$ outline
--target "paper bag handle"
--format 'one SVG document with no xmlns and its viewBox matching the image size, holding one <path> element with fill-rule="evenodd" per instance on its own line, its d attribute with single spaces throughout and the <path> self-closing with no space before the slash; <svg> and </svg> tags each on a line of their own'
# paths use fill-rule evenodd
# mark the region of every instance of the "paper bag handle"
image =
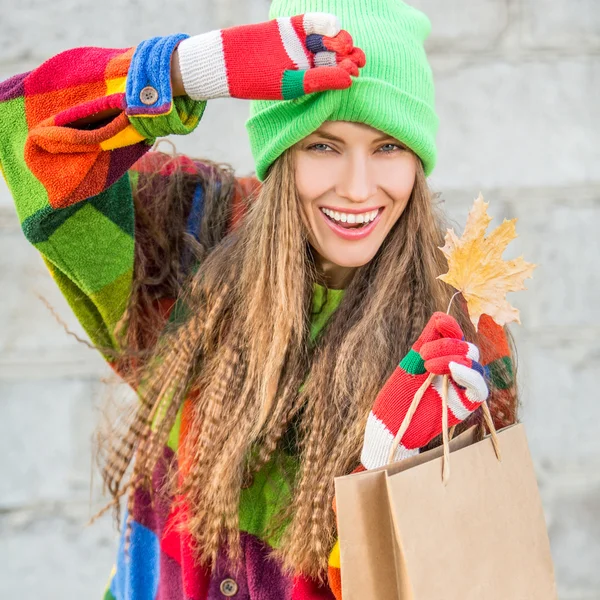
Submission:
<svg viewBox="0 0 600 600">
<path fill-rule="evenodd" d="M 448 405 L 447 401 L 449 380 L 448 375 L 444 375 L 442 382 L 442 432 L 444 452 L 443 459 L 443 473 L 442 478 L 444 483 L 448 482 L 450 475 L 450 469 L 449 458 L 450 454 L 449 445 L 450 440 L 454 431 L 454 426 L 449 433 L 448 428 Z M 431 383 L 435 375 L 431 372 L 416 393 L 404 419 L 393 441 L 388 458 L 388 464 L 392 464 L 394 455 L 398 446 L 407 430 L 422 399 L 425 392 Z M 481 405 L 485 423 L 489 431 L 496 456 L 499 461 L 501 461 L 500 445 L 497 434 L 489 408 L 485 400 Z"/>
</svg>

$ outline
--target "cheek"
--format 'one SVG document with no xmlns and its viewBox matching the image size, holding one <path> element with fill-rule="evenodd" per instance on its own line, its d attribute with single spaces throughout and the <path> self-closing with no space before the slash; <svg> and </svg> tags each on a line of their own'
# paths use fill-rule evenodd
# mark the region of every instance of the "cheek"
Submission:
<svg viewBox="0 0 600 600">
<path fill-rule="evenodd" d="M 412 193 L 415 184 L 416 174 L 416 166 L 413 159 L 405 162 L 402 167 L 391 172 L 388 170 L 380 175 L 380 188 L 393 202 L 391 209 L 392 218 L 392 224 L 395 223 L 405 210 Z"/>
<path fill-rule="evenodd" d="M 335 184 L 335 173 L 332 173 L 332 169 L 324 166 L 324 161 L 312 160 L 302 155 L 296 159 L 295 178 L 295 182 L 300 204 L 302 219 L 308 231 L 309 236 L 312 242 L 315 215 L 313 208 L 317 201 L 330 191 Z"/>
<path fill-rule="evenodd" d="M 296 159 L 295 178 L 296 188 L 303 204 L 306 204 L 319 198 L 334 186 L 336 176 L 331 167 L 327 168 L 326 161 L 312 160 L 304 155 L 304 153 L 300 153 L 300 157 Z"/>
</svg>

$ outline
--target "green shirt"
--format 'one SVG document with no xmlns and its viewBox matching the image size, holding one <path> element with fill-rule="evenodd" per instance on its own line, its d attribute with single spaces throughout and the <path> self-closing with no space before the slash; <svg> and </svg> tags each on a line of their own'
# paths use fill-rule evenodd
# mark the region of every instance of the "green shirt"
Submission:
<svg viewBox="0 0 600 600">
<path fill-rule="evenodd" d="M 297 470 L 298 462 L 295 451 L 296 445 L 296 428 L 297 422 L 292 422 L 283 438 L 281 446 L 289 452 L 278 451 L 275 456 L 256 473 L 251 486 L 242 490 L 241 496 L 239 517 L 240 521 L 240 530 L 245 531 L 266 541 L 273 547 L 277 547 L 282 532 L 269 538 L 265 532 L 270 519 L 289 501 L 291 496 L 289 482 L 285 479 L 283 471 L 287 473 L 293 473 Z M 343 297 L 344 290 L 329 290 L 315 283 L 312 312 L 311 327 L 311 340 L 314 342 L 323 329 L 331 315 L 335 312 Z"/>
</svg>

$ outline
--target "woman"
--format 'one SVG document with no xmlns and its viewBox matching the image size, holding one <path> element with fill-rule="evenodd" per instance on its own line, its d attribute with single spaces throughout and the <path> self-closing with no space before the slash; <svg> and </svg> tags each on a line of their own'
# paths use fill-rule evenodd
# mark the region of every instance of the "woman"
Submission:
<svg viewBox="0 0 600 600">
<path fill-rule="evenodd" d="M 61 53 L 38 68 L 0 84 L 0 160 L 27 238 L 37 247 L 91 339 L 116 371 L 138 390 L 139 402 L 106 456 L 102 474 L 115 502 L 127 493 L 127 520 L 106 599 L 289 598 L 293 600 L 342 597 L 333 502 L 334 477 L 386 463 L 391 444 L 415 392 L 430 373 L 436 374 L 395 455 L 396 461 L 432 444 L 441 431 L 440 375 L 450 375 L 450 425 L 479 423 L 479 405 L 487 398 L 498 427 L 514 422 L 516 409 L 509 349 L 503 331 L 484 318 L 476 335 L 458 301 L 445 316 L 453 292 L 435 278 L 445 270 L 439 250 L 442 230 L 425 180 L 436 162 L 432 75 L 422 46 L 430 25 L 425 16 L 397 0 L 274 0 L 269 22 L 194 36 L 176 35 L 148 40 L 129 50 L 81 48 Z M 157 136 L 190 133 L 198 124 L 208 99 L 234 97 L 255 100 L 247 127 L 260 181 L 234 178 L 229 169 L 207 162 L 148 151 Z"/>
</svg>

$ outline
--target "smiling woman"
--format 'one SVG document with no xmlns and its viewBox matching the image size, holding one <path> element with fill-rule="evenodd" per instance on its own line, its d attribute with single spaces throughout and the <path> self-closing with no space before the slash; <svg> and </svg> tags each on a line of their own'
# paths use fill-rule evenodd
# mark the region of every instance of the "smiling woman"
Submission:
<svg viewBox="0 0 600 600">
<path fill-rule="evenodd" d="M 115 505 L 128 497 L 116 569 L 105 595 L 107 600 L 215 600 L 225 595 L 248 599 L 321 600 L 341 597 L 333 478 L 383 464 L 421 381 L 431 381 L 394 458 L 401 460 L 433 442 L 441 430 L 439 382 L 448 375 L 451 423 L 466 427 L 480 422 L 480 406 L 487 398 L 498 426 L 514 422 L 516 406 L 509 350 L 504 332 L 483 320 L 477 335 L 457 301 L 450 316 L 436 312 L 447 308 L 451 291 L 436 278 L 443 270 L 441 221 L 426 180 L 436 161 L 433 83 L 423 46 L 430 24 L 422 13 L 397 0 L 273 0 L 270 21 L 191 36 L 183 34 L 153 38 L 125 51 L 85 46 L 58 54 L 36 69 L 0 83 L 0 161 L 28 240 L 39 250 L 89 336 L 117 372 L 137 390 L 140 400 L 118 422 L 101 455 L 103 477 Z M 208 100 L 220 97 L 253 99 L 247 128 L 259 178 L 236 178 L 230 169 L 207 161 L 149 151 L 158 136 L 190 133 L 198 126 Z"/>
<path fill-rule="evenodd" d="M 406 208 L 415 184 L 418 158 L 399 141 L 365 124 L 339 121 L 325 123 L 316 131 L 294 146 L 295 179 L 302 210 L 303 220 L 308 230 L 308 239 L 315 253 L 317 263 L 330 287 L 344 287 L 352 273 L 352 269 L 366 264 L 374 257 L 383 242 Z"/>
</svg>

